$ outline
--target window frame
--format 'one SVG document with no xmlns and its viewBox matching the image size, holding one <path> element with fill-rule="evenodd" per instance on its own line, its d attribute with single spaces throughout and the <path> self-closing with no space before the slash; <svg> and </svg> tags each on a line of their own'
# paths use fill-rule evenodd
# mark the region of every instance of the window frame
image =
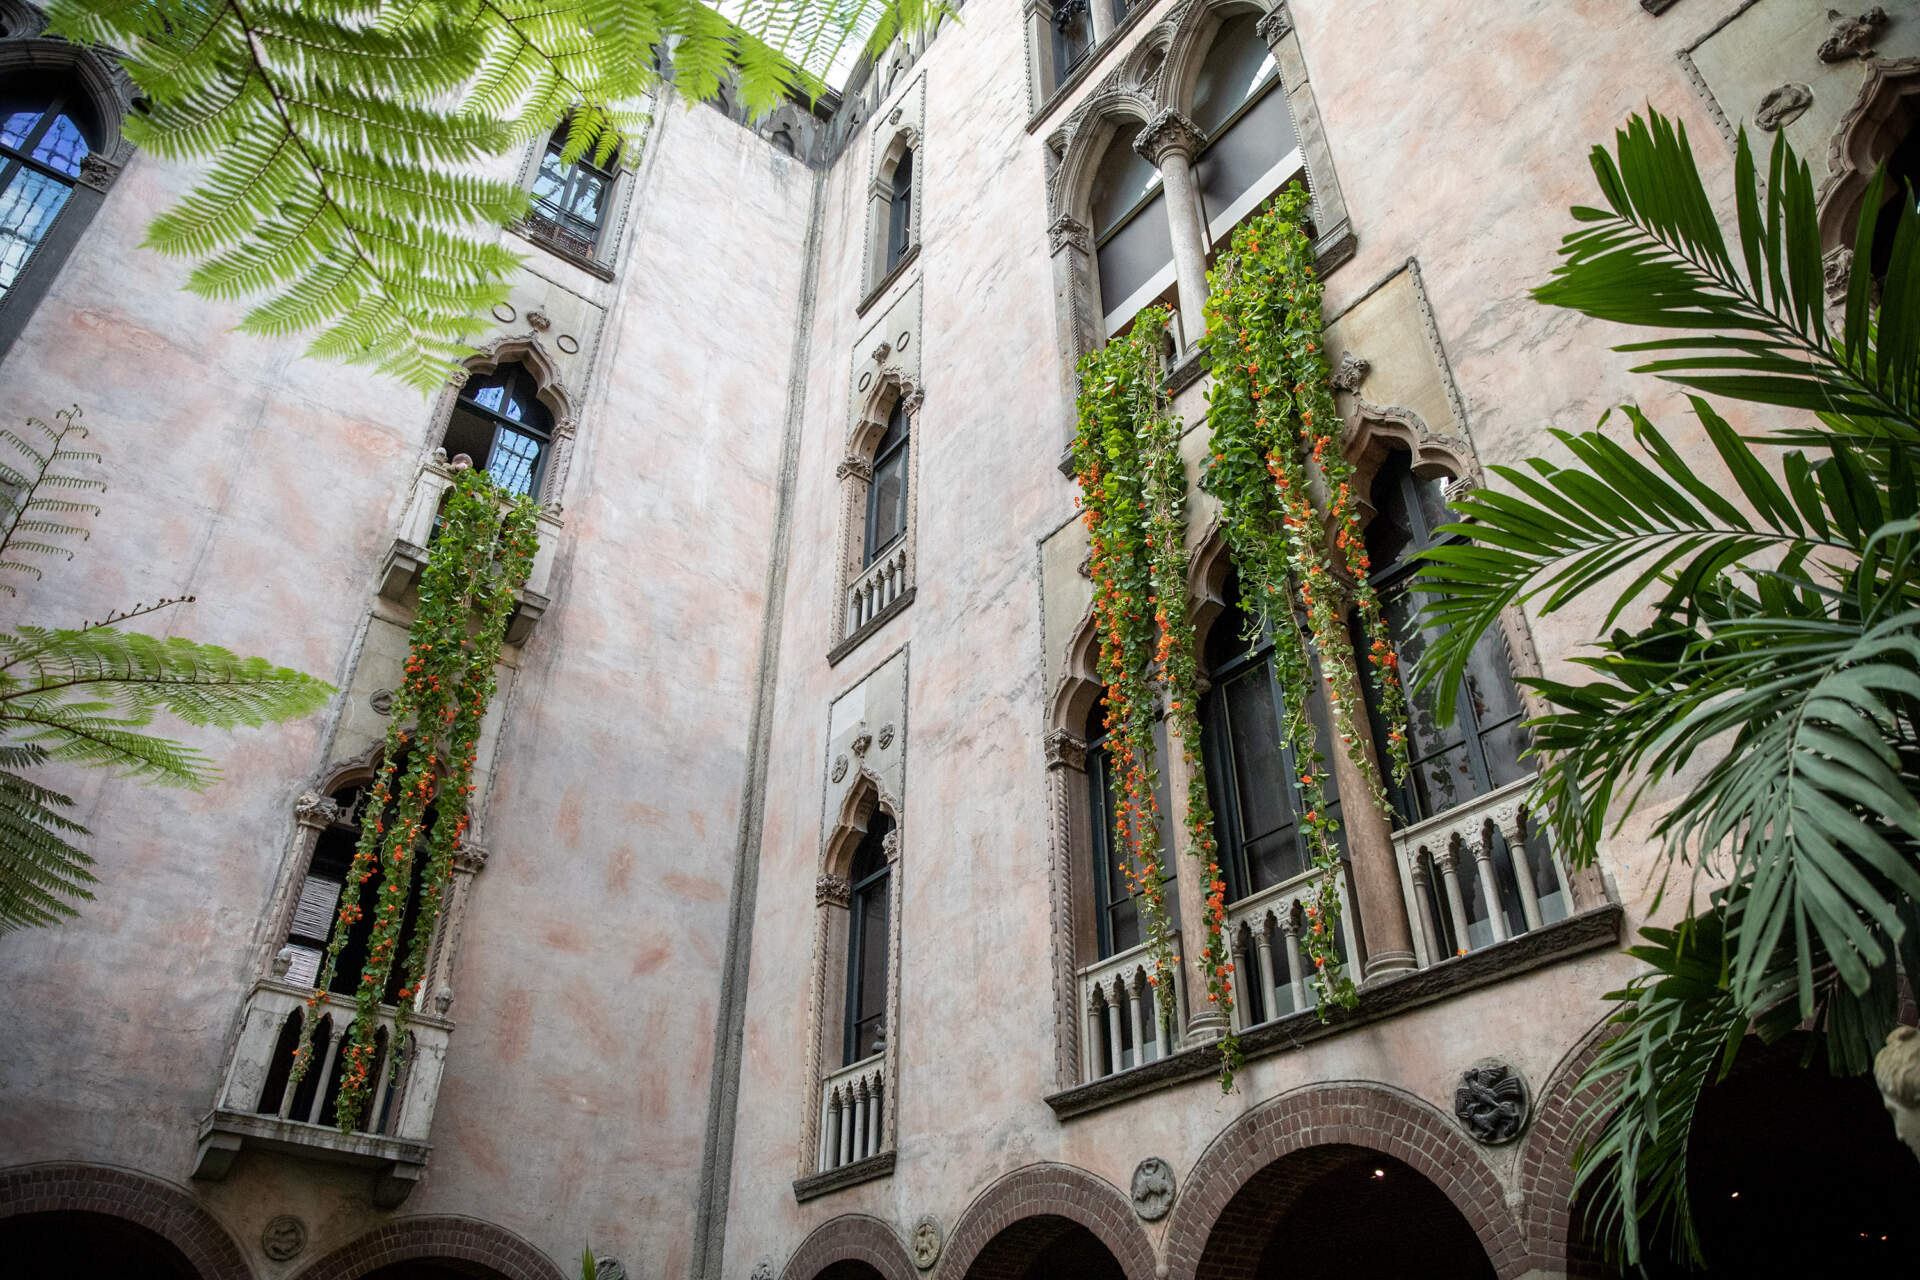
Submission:
<svg viewBox="0 0 1920 1280">
<path fill-rule="evenodd" d="M 882 916 L 885 937 L 890 939 L 892 924 L 891 884 L 892 862 L 885 855 L 883 842 L 878 868 L 848 886 L 847 962 L 843 1022 L 841 1069 L 884 1052 L 889 1030 L 887 1024 L 888 976 L 883 962 L 878 1019 L 883 1049 L 861 1053 L 859 1046 L 861 1021 L 859 1011 L 866 994 L 863 973 L 866 957 L 865 925 L 870 903 L 877 899 Z M 897 829 L 889 818 L 880 838 Z M 878 824 L 886 815 L 877 812 L 872 821 Z M 871 832 L 861 841 L 872 838 Z"/>
<path fill-rule="evenodd" d="M 885 435 L 871 462 L 871 478 L 868 482 L 862 551 L 861 571 L 865 570 L 903 539 L 906 533 L 909 474 L 907 451 L 910 445 L 911 420 L 905 410 L 903 398 L 897 397 L 890 412 L 886 434 L 893 434 L 896 415 L 899 434 L 891 443 L 885 443 Z M 886 536 L 885 541 L 876 541 L 882 470 L 898 458 L 900 483 L 898 528 Z"/>
<path fill-rule="evenodd" d="M 1085 772 L 1089 793 L 1089 847 L 1095 894 L 1096 940 L 1099 960 L 1104 961 L 1140 945 L 1146 940 L 1146 923 L 1144 915 L 1138 917 L 1141 940 L 1121 949 L 1114 942 L 1114 913 L 1125 904 L 1113 897 L 1113 879 L 1118 851 L 1113 840 L 1113 812 L 1109 802 L 1111 757 L 1105 748 L 1110 735 L 1103 730 L 1095 735 L 1091 731 L 1101 718 L 1103 703 L 1097 702 L 1091 714 L 1085 760 Z M 1156 798 L 1162 800 L 1163 889 L 1174 885 L 1178 874 L 1168 827 L 1169 811 L 1167 797 L 1157 790 Z M 1156 749 L 1165 759 L 1164 720 L 1156 722 Z M 1167 896 L 1167 908 L 1177 928 L 1179 914 L 1177 896 Z M 1168 776 L 1162 770 L 1157 779 L 1164 789 Z M 1141 893 L 1129 894 L 1128 902 L 1137 903 Z"/>
<path fill-rule="evenodd" d="M 599 261 L 602 242 L 612 210 L 620 173 L 621 150 L 617 146 L 604 167 L 594 162 L 592 149 L 565 167 L 556 197 L 550 198 L 532 194 L 545 171 L 547 157 L 563 155 L 567 126 L 563 123 L 551 136 L 535 163 L 529 190 L 532 197 L 530 213 L 554 227 L 562 241 L 587 258 Z M 590 225 L 591 236 L 582 234 L 579 228 L 590 224 L 570 211 L 572 201 L 589 175 L 603 183 L 603 197 L 596 217 Z"/>
<path fill-rule="evenodd" d="M 883 279 L 898 269 L 905 260 L 914 243 L 913 225 L 916 146 L 908 145 L 895 163 L 889 181 L 887 240 L 881 274 Z"/>
<path fill-rule="evenodd" d="M 489 370 L 472 372 L 455 396 L 453 412 L 468 412 L 487 422 L 493 433 L 489 438 L 487 458 L 474 460 L 474 468 L 491 475 L 490 465 L 502 428 L 533 439 L 539 447 L 530 475 L 526 496 L 539 500 L 543 492 L 558 425 L 543 427 L 535 423 L 517 420 L 477 402 L 467 392 L 475 381 L 495 377 L 505 370 L 516 370 L 525 381 L 528 397 L 553 419 L 558 419 L 551 407 L 539 398 L 540 380 L 522 361 L 506 360 Z M 453 426 L 452 413 L 441 435 L 443 449 L 447 433 Z"/>
</svg>

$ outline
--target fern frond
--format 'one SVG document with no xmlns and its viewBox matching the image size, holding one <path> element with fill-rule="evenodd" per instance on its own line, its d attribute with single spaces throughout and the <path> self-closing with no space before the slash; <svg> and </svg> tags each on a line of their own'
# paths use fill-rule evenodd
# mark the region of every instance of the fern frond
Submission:
<svg viewBox="0 0 1920 1280">
<path fill-rule="evenodd" d="M 75 914 L 73 901 L 93 898 L 88 886 L 98 881 L 88 869 L 93 860 L 65 837 L 89 835 L 88 830 L 59 811 L 72 808 L 73 801 L 65 795 L 40 786 L 19 775 L 17 770 L 45 762 L 48 753 L 36 746 L 0 745 L 0 934 L 18 928 L 50 924 Z"/>
<path fill-rule="evenodd" d="M 85 438 L 87 432 L 78 422 L 83 413 L 76 405 L 56 413 L 57 427 L 37 418 L 28 418 L 25 428 L 45 438 L 39 445 L 8 428 L 0 428 L 0 439 L 25 459 L 25 470 L 5 468 L 4 481 L 19 492 L 0 496 L 0 573 L 23 573 L 40 580 L 42 573 L 22 556 L 55 556 L 72 559 L 71 549 L 43 539 L 65 536 L 89 537 L 85 527 L 45 518 L 51 514 L 98 515 L 98 505 L 45 495 L 46 488 L 104 492 L 104 480 L 55 468 L 99 463 L 99 454 L 75 448 L 70 442 Z M 18 591 L 0 577 L 0 591 L 15 597 Z"/>
</svg>

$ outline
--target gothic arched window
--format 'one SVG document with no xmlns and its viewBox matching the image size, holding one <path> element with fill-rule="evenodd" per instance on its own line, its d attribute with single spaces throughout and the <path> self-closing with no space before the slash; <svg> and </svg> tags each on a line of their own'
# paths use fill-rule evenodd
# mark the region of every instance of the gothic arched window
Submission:
<svg viewBox="0 0 1920 1280">
<path fill-rule="evenodd" d="M 875 450 L 872 475 L 867 498 L 862 567 L 868 566 L 904 534 L 906 526 L 907 496 L 908 418 L 902 401 L 897 398 L 889 414 L 886 430 Z"/>
<path fill-rule="evenodd" d="M 508 362 L 489 372 L 472 374 L 460 393 L 444 436 L 444 445 L 449 457 L 463 453 L 510 493 L 537 495 L 554 429 L 553 413 L 538 399 L 538 383 L 522 364 Z"/>
<path fill-rule="evenodd" d="M 885 839 L 894 829 L 893 821 L 887 814 L 875 812 L 851 863 L 847 949 L 846 1003 L 843 1064 L 851 1064 L 882 1051 L 886 1045 L 886 1023 L 890 868 Z"/>
<path fill-rule="evenodd" d="M 1303 765 L 1282 735 L 1287 709 L 1275 672 L 1272 634 L 1267 629 L 1249 638 L 1249 618 L 1242 608 L 1236 574 L 1225 584 L 1226 607 L 1209 630 L 1204 651 L 1211 688 L 1202 696 L 1200 712 L 1205 762 L 1229 900 L 1237 900 L 1294 878 L 1308 870 L 1312 859 L 1300 820 L 1303 810 L 1298 781 Z M 1332 743 L 1324 702 L 1316 693 L 1311 705 L 1321 757 L 1330 759 Z M 1337 818 L 1340 798 L 1330 769 L 1322 773 L 1327 808 Z"/>
<path fill-rule="evenodd" d="M 62 80 L 31 80 L 9 82 L 0 92 L 0 300 L 5 300 L 37 251 L 72 194 L 84 160 L 96 146 L 99 131 L 83 98 Z"/>
<path fill-rule="evenodd" d="M 568 128 L 564 124 L 552 135 L 535 176 L 532 191 L 534 217 L 539 220 L 540 228 L 563 246 L 591 258 L 598 247 L 618 173 L 619 157 L 617 148 L 604 164 L 597 163 L 593 146 L 579 159 L 568 164 L 563 154 Z"/>
<path fill-rule="evenodd" d="M 1284 92 L 1279 91 L 1278 67 L 1272 52 L 1256 30 L 1257 14 L 1243 13 L 1223 21 L 1197 73 L 1189 115 L 1208 140 L 1196 161 L 1195 177 L 1210 240 L 1221 245 L 1235 226 L 1300 168 L 1299 148 Z"/>
<path fill-rule="evenodd" d="M 1055 0 L 1053 8 L 1053 29 L 1054 85 L 1062 85 L 1094 48 L 1095 36 L 1088 0 Z M 1108 0 L 1094 0 L 1095 3 L 1104 3 Z"/>
<path fill-rule="evenodd" d="M 1142 125 L 1131 121 L 1116 128 L 1093 176 L 1089 209 L 1099 271 L 1100 305 L 1107 334 L 1112 335 L 1174 281 L 1173 247 L 1159 170 L 1133 147 Z"/>
<path fill-rule="evenodd" d="M 914 151 L 909 147 L 899 158 L 892 174 L 889 199 L 887 248 L 883 275 L 897 267 L 912 244 L 912 216 Z"/>
</svg>

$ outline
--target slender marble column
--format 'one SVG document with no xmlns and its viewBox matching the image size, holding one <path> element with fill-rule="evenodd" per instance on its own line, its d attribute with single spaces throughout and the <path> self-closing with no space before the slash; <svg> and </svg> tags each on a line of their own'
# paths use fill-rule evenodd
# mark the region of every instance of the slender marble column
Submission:
<svg viewBox="0 0 1920 1280">
<path fill-rule="evenodd" d="M 1182 331 L 1188 347 L 1192 346 L 1204 330 L 1204 304 L 1207 298 L 1205 233 L 1201 207 L 1193 174 L 1193 161 L 1206 142 L 1205 132 L 1178 111 L 1168 108 L 1158 113 L 1135 137 L 1134 148 L 1161 171 L 1177 281 Z"/>
</svg>

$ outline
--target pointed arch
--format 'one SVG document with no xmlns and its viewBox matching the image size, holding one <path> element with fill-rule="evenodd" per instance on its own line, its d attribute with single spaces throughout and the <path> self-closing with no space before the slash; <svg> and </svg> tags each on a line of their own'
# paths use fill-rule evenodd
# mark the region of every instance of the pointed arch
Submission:
<svg viewBox="0 0 1920 1280">
<path fill-rule="evenodd" d="M 904 404 L 910 413 L 916 411 L 924 399 L 915 380 L 897 365 L 887 364 L 879 371 L 856 416 L 847 439 L 845 452 L 848 457 L 857 457 L 870 462 L 876 446 L 887 428 L 888 418 L 896 404 Z"/>
<path fill-rule="evenodd" d="M 1159 102 L 1183 113 L 1189 113 L 1196 79 L 1220 28 L 1230 18 L 1244 14 L 1264 15 L 1271 7 L 1254 0 L 1197 0 L 1181 13 L 1167 43 L 1166 62 L 1159 79 Z"/>
<path fill-rule="evenodd" d="M 1128 124 L 1146 125 L 1159 107 L 1153 98 L 1131 87 L 1119 87 L 1097 94 L 1082 105 L 1054 137 L 1063 139 L 1060 164 L 1054 179 L 1049 220 L 1069 216 L 1084 225 L 1091 225 L 1089 202 L 1095 172 L 1116 132 Z"/>
<path fill-rule="evenodd" d="M 1866 193 L 1874 173 L 1910 131 L 1920 126 L 1920 57 L 1888 61 L 1870 60 L 1861 87 L 1829 141 L 1827 159 L 1829 173 L 1816 196 L 1822 249 L 1828 252 L 1849 247 Z"/>
<path fill-rule="evenodd" d="M 821 874 L 845 879 L 856 849 L 869 830 L 875 815 L 883 814 L 892 820 L 897 831 L 903 821 L 903 807 L 898 799 L 890 795 L 879 778 L 863 762 L 858 767 L 853 781 L 842 800 L 822 850 Z"/>
<path fill-rule="evenodd" d="M 1050 731 L 1067 733 L 1077 739 L 1081 737 L 1094 706 L 1098 704 L 1104 689 L 1098 670 L 1099 649 L 1097 616 L 1094 604 L 1090 603 L 1072 632 L 1063 659 L 1062 672 L 1055 686 L 1049 708 L 1048 725 Z"/>
</svg>

